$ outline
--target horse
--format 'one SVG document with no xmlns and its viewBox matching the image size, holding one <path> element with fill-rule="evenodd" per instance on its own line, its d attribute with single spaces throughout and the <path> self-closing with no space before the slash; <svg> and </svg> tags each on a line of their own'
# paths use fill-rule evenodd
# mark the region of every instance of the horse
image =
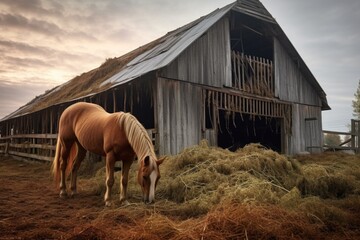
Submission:
<svg viewBox="0 0 360 240">
<path fill-rule="evenodd" d="M 78 102 L 65 109 L 61 115 L 59 122 L 59 128 L 55 155 L 52 165 L 52 171 L 56 183 L 60 190 L 60 197 L 68 197 L 65 180 L 71 171 L 71 197 L 77 193 L 77 172 L 83 159 L 86 155 L 87 151 L 107 157 L 106 158 L 106 191 L 104 196 L 105 206 L 111 206 L 111 189 L 114 183 L 114 166 L 116 161 L 122 161 L 122 170 L 120 184 L 120 203 L 127 203 L 127 193 L 128 175 L 130 168 L 137 155 L 139 166 L 137 180 L 141 187 L 144 203 L 152 203 L 155 199 L 155 191 L 160 175 L 159 167 L 165 158 L 157 159 L 152 142 L 145 129 L 137 119 L 129 113 L 122 112 L 110 113 L 106 112 L 101 106 L 95 104 L 83 102 Z"/>
</svg>

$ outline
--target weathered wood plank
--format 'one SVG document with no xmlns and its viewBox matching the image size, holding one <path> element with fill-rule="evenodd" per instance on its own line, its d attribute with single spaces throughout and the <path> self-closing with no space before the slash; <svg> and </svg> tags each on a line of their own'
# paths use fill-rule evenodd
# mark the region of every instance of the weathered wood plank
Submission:
<svg viewBox="0 0 360 240">
<path fill-rule="evenodd" d="M 57 134 L 20 134 L 16 135 L 8 136 L 0 138 L 0 140 L 7 139 L 12 139 L 27 138 L 31 139 L 35 138 L 42 139 L 57 139 Z"/>
<path fill-rule="evenodd" d="M 42 156 L 35 154 L 24 153 L 15 151 L 9 151 L 8 153 L 11 155 L 22 157 L 33 159 L 41 160 L 46 161 L 52 161 L 53 159 L 53 157 L 46 156 Z"/>
<path fill-rule="evenodd" d="M 10 142 L 9 147 L 13 148 L 30 149 L 41 149 L 56 150 L 56 146 L 51 145 L 47 144 L 37 144 L 25 143 L 19 144 L 11 143 Z"/>
<path fill-rule="evenodd" d="M 351 135 L 356 136 L 356 133 L 346 132 L 335 131 L 323 130 L 323 133 L 330 134 L 345 135 Z"/>
</svg>

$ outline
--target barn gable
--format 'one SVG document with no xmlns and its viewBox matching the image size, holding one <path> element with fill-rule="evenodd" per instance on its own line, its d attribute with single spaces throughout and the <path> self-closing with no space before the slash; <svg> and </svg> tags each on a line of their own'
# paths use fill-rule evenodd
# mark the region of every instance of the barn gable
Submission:
<svg viewBox="0 0 360 240">
<path fill-rule="evenodd" d="M 121 57 L 108 60 L 98 68 L 83 74 L 47 92 L 0 121 L 1 135 L 9 135 L 12 128 L 18 128 L 17 132 L 21 133 L 42 132 L 56 132 L 58 117 L 62 110 L 73 102 L 82 101 L 94 102 L 104 106 L 109 111 L 132 111 L 152 134 L 159 153 L 177 153 L 183 148 L 197 143 L 204 138 L 212 144 L 228 148 L 252 142 L 259 142 L 273 149 L 290 154 L 298 152 L 318 150 L 322 143 L 322 134 L 321 111 L 329 109 L 325 93 L 276 21 L 258 0 L 238 0 L 169 33 L 164 36 Z M 35 126 L 30 123 L 33 116 L 43 122 Z"/>
</svg>

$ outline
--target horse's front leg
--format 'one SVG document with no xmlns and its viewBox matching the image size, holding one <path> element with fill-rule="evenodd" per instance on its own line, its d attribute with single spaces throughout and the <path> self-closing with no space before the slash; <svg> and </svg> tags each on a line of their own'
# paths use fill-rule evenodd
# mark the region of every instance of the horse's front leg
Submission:
<svg viewBox="0 0 360 240">
<path fill-rule="evenodd" d="M 122 169 L 122 173 L 120 183 L 120 202 L 126 205 L 129 204 L 126 199 L 127 199 L 127 194 L 128 176 L 131 165 L 133 161 L 132 159 L 128 160 L 123 160 Z"/>
<path fill-rule="evenodd" d="M 107 153 L 106 158 L 106 192 L 104 197 L 105 205 L 106 206 L 111 206 L 111 189 L 114 183 L 114 170 L 115 160 L 114 155 L 111 151 L 110 153 Z"/>
</svg>

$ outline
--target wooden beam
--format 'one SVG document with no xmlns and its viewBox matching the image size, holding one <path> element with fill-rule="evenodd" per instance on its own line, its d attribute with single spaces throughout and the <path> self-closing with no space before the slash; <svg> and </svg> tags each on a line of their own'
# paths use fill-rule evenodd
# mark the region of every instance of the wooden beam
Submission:
<svg viewBox="0 0 360 240">
<path fill-rule="evenodd" d="M 0 138 L 0 139 L 4 139 L 21 138 L 38 138 L 53 139 L 57 139 L 57 134 L 20 134 L 18 135 L 8 136 Z"/>
<path fill-rule="evenodd" d="M 56 146 L 51 145 L 47 144 L 37 144 L 27 143 L 17 144 L 11 143 L 10 142 L 9 147 L 15 148 L 28 149 L 32 148 L 43 149 L 56 150 Z"/>
<path fill-rule="evenodd" d="M 40 160 L 47 161 L 52 161 L 53 159 L 53 157 L 44 156 L 36 155 L 38 154 L 33 154 L 23 153 L 15 151 L 9 151 L 10 156 L 11 155 L 23 157 L 28 158 Z"/>
<path fill-rule="evenodd" d="M 329 134 L 344 135 L 350 135 L 354 136 L 356 135 L 355 133 L 347 132 L 332 131 L 327 130 L 323 130 L 323 133 Z"/>
</svg>

